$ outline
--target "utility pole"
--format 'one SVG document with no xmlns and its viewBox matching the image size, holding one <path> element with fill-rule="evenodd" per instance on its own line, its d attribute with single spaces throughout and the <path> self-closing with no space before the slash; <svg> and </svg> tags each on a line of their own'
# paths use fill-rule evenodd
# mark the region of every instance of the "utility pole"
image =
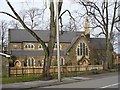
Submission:
<svg viewBox="0 0 120 90">
<path fill-rule="evenodd" d="M 61 73 L 60 64 L 60 47 L 59 34 L 59 22 L 58 9 L 58 4 L 59 0 L 56 0 L 56 31 L 57 35 L 56 33 L 57 37 L 56 35 L 57 39 L 57 56 L 58 70 L 58 81 L 61 82 L 61 75 L 60 71 Z"/>
</svg>

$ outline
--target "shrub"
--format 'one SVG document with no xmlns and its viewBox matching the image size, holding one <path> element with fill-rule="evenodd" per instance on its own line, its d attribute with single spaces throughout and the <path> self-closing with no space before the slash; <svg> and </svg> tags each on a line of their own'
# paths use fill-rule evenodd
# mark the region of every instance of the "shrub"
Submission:
<svg viewBox="0 0 120 90">
<path fill-rule="evenodd" d="M 91 69 L 91 73 L 94 74 L 99 74 L 99 70 L 97 69 Z"/>
<path fill-rule="evenodd" d="M 117 72 L 119 70 L 115 69 L 109 69 L 109 72 Z"/>
</svg>

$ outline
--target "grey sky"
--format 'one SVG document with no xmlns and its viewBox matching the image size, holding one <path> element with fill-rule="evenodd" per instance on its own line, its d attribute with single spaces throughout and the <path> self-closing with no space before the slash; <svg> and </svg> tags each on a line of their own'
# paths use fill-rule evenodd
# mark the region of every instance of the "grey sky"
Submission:
<svg viewBox="0 0 120 90">
<path fill-rule="evenodd" d="M 45 10 L 44 19 L 43 17 L 44 21 L 43 19 L 44 23 L 43 21 L 44 25 L 46 21 L 47 23 L 49 19 L 48 19 L 50 15 L 49 14 L 49 0 L 9 0 L 12 5 L 18 14 L 20 11 L 20 10 L 27 9 L 29 9 L 33 7 L 36 7 L 40 9 L 44 8 L 45 1 L 47 1 L 47 9 Z M 73 14 L 72 12 L 75 10 L 80 10 L 76 3 L 72 2 L 75 0 L 64 0 L 62 8 L 62 12 L 67 9 Z M 4 11 L 9 13 L 13 15 L 12 11 L 10 9 L 7 4 L 5 0 L 0 0 L 0 4 L 1 8 L 0 6 L 0 11 Z M 66 14 L 65 14 L 62 16 L 63 20 L 63 25 L 67 24 L 69 22 L 69 18 L 70 18 L 67 12 Z M 1 16 L 0 20 L 4 20 L 4 19 L 8 21 L 12 20 L 10 19 L 14 20 L 12 18 L 4 14 L 0 14 L 0 18 Z M 75 17 L 75 15 L 73 15 L 71 16 Z M 81 11 L 83 11 L 82 9 Z"/>
<path fill-rule="evenodd" d="M 50 4 L 48 2 L 50 1 L 48 0 L 9 0 L 12 5 L 19 14 L 19 11 L 25 9 L 29 9 L 33 7 L 42 8 L 43 8 L 43 3 L 45 3 L 45 1 L 48 1 L 47 4 Z M 80 5 L 79 6 L 75 3 L 73 1 L 75 0 L 64 0 L 62 11 L 66 10 L 67 8 L 70 12 L 74 12 L 72 11 L 77 10 L 75 11 L 79 10 L 80 12 L 84 12 L 84 9 L 79 7 Z M 8 6 L 5 0 L 0 0 L 0 11 L 10 12 L 8 13 L 12 14 L 12 12 Z M 13 19 L 8 16 L 3 14 L 0 14 L 0 20 L 6 19 L 4 20 L 11 21 L 9 20 Z M 68 23 L 69 15 L 67 14 L 66 13 L 63 17 L 64 21 L 63 19 L 63 24 L 64 24 Z M 49 5 L 45 11 L 45 18 L 43 19 L 47 19 L 45 20 L 46 22 L 49 17 Z M 78 23 L 81 23 L 81 21 L 84 26 L 84 20 L 82 20 Z M 97 31 L 94 31 L 94 33 L 98 33 L 98 29 Z M 85 30 L 83 29 L 83 28 L 79 30 L 81 31 Z M 112 1 L 116 1 L 114 0 L 108 0 L 112 2 Z M 73 16 L 75 17 L 75 13 Z"/>
<path fill-rule="evenodd" d="M 41 8 L 42 10 L 43 6 L 43 2 L 44 4 L 46 0 L 42 1 L 44 0 L 38 0 L 40 1 L 36 0 L 9 0 L 10 2 L 17 12 L 18 12 L 23 9 L 28 9 L 34 7 Z M 5 0 L 0 0 L 0 11 L 3 11 L 8 12 L 12 14 L 12 13 Z M 67 1 L 69 0 L 64 0 L 63 6 L 63 10 L 62 8 L 63 12 L 65 9 L 69 9 L 69 11 L 72 7 L 71 4 L 71 0 Z M 3 14 L 0 14 L 0 17 L 1 17 L 0 20 L 2 19 L 6 19 L 6 16 L 8 21 L 9 18 L 10 19 L 8 16 L 4 15 L 3 17 Z M 48 14 L 49 10 L 48 12 L 49 8 L 50 7 L 47 7 L 46 11 Z"/>
</svg>

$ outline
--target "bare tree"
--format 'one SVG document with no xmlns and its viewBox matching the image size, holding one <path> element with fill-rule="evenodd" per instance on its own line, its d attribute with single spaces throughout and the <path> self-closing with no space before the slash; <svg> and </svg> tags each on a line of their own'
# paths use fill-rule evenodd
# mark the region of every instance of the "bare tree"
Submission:
<svg viewBox="0 0 120 90">
<path fill-rule="evenodd" d="M 17 29 L 21 28 L 21 26 L 19 22 L 15 20 L 11 20 L 9 23 L 9 27 L 12 28 Z"/>
<path fill-rule="evenodd" d="M 48 47 L 43 40 L 30 28 L 26 25 L 26 24 L 18 14 L 15 10 L 14 8 L 8 0 L 6 0 L 7 3 L 10 8 L 14 14 L 14 16 L 6 12 L 0 12 L 1 13 L 6 14 L 18 21 L 20 22 L 24 29 L 28 32 L 42 45 L 44 52 L 45 55 L 43 69 L 43 77 L 45 77 L 45 79 L 49 79 L 50 77 L 50 72 L 49 72 L 51 64 L 52 56 L 54 48 L 54 46 L 56 38 L 56 20 L 55 11 L 55 7 L 54 3 L 55 5 L 54 1 L 55 2 L 54 0 L 50 0 L 50 8 L 49 6 L 50 12 L 50 34 L 49 36 Z M 61 12 L 63 1 L 64 0 L 60 0 L 60 1 L 58 0 L 58 13 L 59 18 L 57 19 L 61 19 L 62 15 L 67 12 L 68 12 L 70 17 L 72 18 L 71 14 L 69 10 L 65 10 L 62 14 Z"/>
<path fill-rule="evenodd" d="M 3 21 L 0 21 L 0 34 L 1 46 L 1 51 L 4 52 L 5 44 L 6 40 L 7 36 L 6 38 L 7 30 L 7 22 L 5 20 L 1 20 Z"/>
<path fill-rule="evenodd" d="M 94 0 L 90 2 L 90 1 L 79 0 L 78 4 L 79 3 L 81 5 L 83 5 L 86 11 L 86 13 L 91 19 L 93 27 L 92 27 L 93 29 L 97 28 L 97 30 L 100 30 L 101 28 L 101 32 L 98 35 L 104 34 L 106 39 L 106 60 L 104 60 L 104 65 L 103 65 L 105 70 L 109 69 L 107 68 L 112 68 L 112 57 L 111 44 L 113 37 L 113 31 L 116 23 L 120 22 L 120 19 L 118 15 L 117 16 L 117 11 L 120 6 L 119 4 L 118 6 L 118 0 L 116 0 L 113 2 L 111 2 L 107 0 L 103 0 L 99 2 Z"/>
<path fill-rule="evenodd" d="M 38 28 L 39 27 L 41 23 L 39 23 L 43 20 L 40 20 L 42 16 L 43 11 L 37 8 L 32 8 L 28 10 L 25 9 L 20 11 L 19 14 L 19 15 L 23 21 L 29 28 L 33 30 Z M 13 21 L 10 21 L 10 27 L 17 29 L 22 28 L 22 27 L 19 22 L 20 21 L 15 20 L 11 20 Z"/>
<path fill-rule="evenodd" d="M 76 22 L 75 24 L 76 20 L 74 20 L 71 18 L 70 18 L 68 23 L 67 24 L 63 26 L 61 24 L 61 31 L 65 31 L 63 30 L 68 31 L 76 31 L 77 29 Z"/>
<path fill-rule="evenodd" d="M 32 8 L 28 10 L 24 10 L 20 11 L 20 15 L 22 18 L 22 20 L 27 24 L 25 25 L 29 25 L 27 26 L 32 29 L 36 29 L 40 24 L 40 19 L 42 18 L 43 10 L 41 10 L 37 8 Z"/>
<path fill-rule="evenodd" d="M 43 47 L 44 53 L 45 53 L 44 64 L 43 73 L 43 77 L 46 77 L 44 78 L 49 79 L 50 78 L 50 74 L 49 71 L 51 63 L 52 55 L 54 47 L 54 45 L 56 38 L 56 21 L 55 16 L 54 5 L 54 1 L 52 0 L 50 0 L 50 34 L 49 39 L 48 46 L 46 46 L 44 41 L 33 31 L 32 30 L 32 29 L 27 26 L 17 13 L 14 9 L 13 7 L 8 0 L 6 0 L 6 1 L 8 5 L 12 11 L 14 13 L 15 17 L 10 14 L 6 12 L 0 12 L 1 13 L 3 13 L 9 15 L 9 16 L 14 18 L 14 19 L 19 21 L 25 29 L 25 30 L 31 34 Z M 61 11 L 63 1 L 61 0 L 61 2 L 59 2 L 59 8 L 58 6 L 59 12 L 59 16 Z"/>
</svg>

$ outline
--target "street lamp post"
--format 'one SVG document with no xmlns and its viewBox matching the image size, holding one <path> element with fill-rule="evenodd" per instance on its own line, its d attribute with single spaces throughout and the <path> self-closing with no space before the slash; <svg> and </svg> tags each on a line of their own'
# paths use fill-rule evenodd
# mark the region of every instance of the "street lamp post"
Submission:
<svg viewBox="0 0 120 90">
<path fill-rule="evenodd" d="M 59 34 L 59 22 L 58 9 L 58 0 L 56 0 L 56 31 L 57 35 L 56 33 L 57 37 L 56 35 L 57 39 L 57 56 L 58 70 L 58 81 L 61 82 L 61 77 L 60 70 L 61 72 L 60 65 L 60 47 Z"/>
</svg>

